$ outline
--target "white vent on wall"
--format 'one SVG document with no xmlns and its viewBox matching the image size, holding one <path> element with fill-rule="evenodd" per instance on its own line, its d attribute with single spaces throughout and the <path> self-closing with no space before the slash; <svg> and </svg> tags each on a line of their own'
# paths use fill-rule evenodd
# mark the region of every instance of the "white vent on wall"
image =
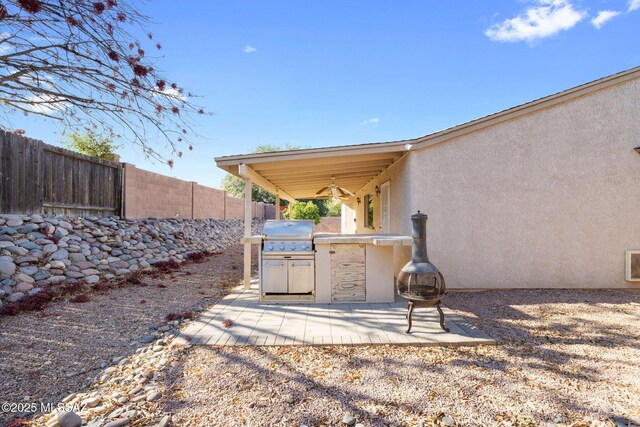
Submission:
<svg viewBox="0 0 640 427">
<path fill-rule="evenodd" d="M 625 280 L 633 282 L 640 282 L 640 250 L 626 250 L 625 253 Z"/>
</svg>

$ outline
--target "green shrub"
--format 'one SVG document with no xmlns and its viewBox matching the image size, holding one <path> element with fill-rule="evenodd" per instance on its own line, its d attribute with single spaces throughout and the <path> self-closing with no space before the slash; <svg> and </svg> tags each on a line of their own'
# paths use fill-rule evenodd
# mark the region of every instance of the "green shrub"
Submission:
<svg viewBox="0 0 640 427">
<path fill-rule="evenodd" d="M 292 219 L 308 219 L 313 220 L 315 224 L 320 223 L 320 214 L 318 206 L 311 201 L 305 202 L 298 202 L 294 203 L 291 207 L 287 209 L 286 213 L 286 217 Z"/>
</svg>

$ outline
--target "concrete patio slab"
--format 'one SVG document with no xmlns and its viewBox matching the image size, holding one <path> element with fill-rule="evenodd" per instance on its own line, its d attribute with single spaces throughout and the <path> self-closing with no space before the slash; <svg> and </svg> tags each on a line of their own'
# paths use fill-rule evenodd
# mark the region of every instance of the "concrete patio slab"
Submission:
<svg viewBox="0 0 640 427">
<path fill-rule="evenodd" d="M 461 346 L 496 345 L 494 340 L 444 306 L 445 324 L 451 331 L 447 333 L 440 328 L 438 314 L 435 308 L 418 308 L 414 311 L 412 332 L 406 335 L 406 303 L 401 300 L 394 303 L 332 304 L 259 304 L 257 289 L 234 291 L 191 323 L 178 338 L 193 345 L 233 346 L 329 345 L 405 345 L 428 346 Z M 222 325 L 225 319 L 233 320 L 233 324 L 229 329 Z"/>
</svg>

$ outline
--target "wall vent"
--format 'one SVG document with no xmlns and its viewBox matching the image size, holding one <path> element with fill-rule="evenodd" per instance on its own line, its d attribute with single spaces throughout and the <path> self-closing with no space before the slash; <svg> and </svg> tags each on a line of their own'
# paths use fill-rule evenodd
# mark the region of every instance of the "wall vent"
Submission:
<svg viewBox="0 0 640 427">
<path fill-rule="evenodd" d="M 640 250 L 626 250 L 625 253 L 625 280 L 632 282 L 640 282 Z"/>
</svg>

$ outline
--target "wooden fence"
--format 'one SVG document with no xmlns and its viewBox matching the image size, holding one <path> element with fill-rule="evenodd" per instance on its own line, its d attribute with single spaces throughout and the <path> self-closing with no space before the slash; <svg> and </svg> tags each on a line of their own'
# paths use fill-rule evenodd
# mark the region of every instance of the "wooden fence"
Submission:
<svg viewBox="0 0 640 427">
<path fill-rule="evenodd" d="M 0 213 L 22 214 L 41 213 L 47 214 L 84 216 L 89 215 L 101 216 L 121 214 L 122 198 L 122 166 L 118 163 L 104 161 L 7 132 L 0 131 Z"/>
</svg>

